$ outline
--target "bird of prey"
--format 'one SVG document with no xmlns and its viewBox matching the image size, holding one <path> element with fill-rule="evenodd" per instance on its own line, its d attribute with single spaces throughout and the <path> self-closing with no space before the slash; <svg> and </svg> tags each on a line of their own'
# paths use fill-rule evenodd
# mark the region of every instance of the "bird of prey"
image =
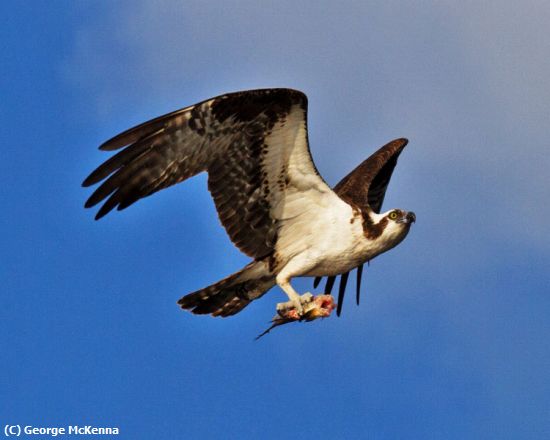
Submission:
<svg viewBox="0 0 550 440">
<path fill-rule="evenodd" d="M 277 284 L 286 294 L 289 301 L 277 304 L 278 312 L 291 310 L 302 317 L 314 298 L 308 293 L 301 295 L 292 288 L 291 280 L 296 277 L 327 277 L 330 284 L 337 275 L 342 275 L 344 288 L 349 272 L 355 268 L 361 271 L 363 264 L 400 243 L 406 236 L 416 218 L 413 212 L 397 209 L 380 212 L 385 193 L 398 157 L 407 143 L 407 139 L 397 139 L 382 147 L 344 178 L 333 191 L 318 173 L 310 153 L 307 129 L 307 98 L 301 91 L 280 88 L 253 90 L 225 94 L 173 112 L 136 126 L 105 142 L 99 148 L 106 151 L 121 150 L 93 171 L 82 183 L 86 187 L 102 182 L 84 205 L 88 208 L 103 202 L 95 218 L 99 219 L 115 208 L 121 211 L 140 199 L 206 171 L 208 175 L 208 186 L 221 221 L 233 243 L 253 260 L 244 268 L 214 284 L 182 297 L 178 302 L 181 307 L 195 313 L 226 317 L 237 313 Z"/>
</svg>

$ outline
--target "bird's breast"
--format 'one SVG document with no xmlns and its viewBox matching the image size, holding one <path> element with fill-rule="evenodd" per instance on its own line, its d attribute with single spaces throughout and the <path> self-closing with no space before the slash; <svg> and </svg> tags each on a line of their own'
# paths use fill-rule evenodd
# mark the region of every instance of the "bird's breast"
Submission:
<svg viewBox="0 0 550 440">
<path fill-rule="evenodd" d="M 298 259 L 303 262 L 304 272 L 300 275 L 307 276 L 314 276 L 335 275 L 349 271 L 375 256 L 379 251 L 378 246 L 373 246 L 372 240 L 368 240 L 364 233 L 361 216 L 347 204 L 342 209 L 317 216 L 304 217 L 301 221 L 294 220 L 288 229 L 283 229 L 279 244 L 284 243 L 278 250 L 278 254 L 286 263 L 292 259 Z"/>
</svg>

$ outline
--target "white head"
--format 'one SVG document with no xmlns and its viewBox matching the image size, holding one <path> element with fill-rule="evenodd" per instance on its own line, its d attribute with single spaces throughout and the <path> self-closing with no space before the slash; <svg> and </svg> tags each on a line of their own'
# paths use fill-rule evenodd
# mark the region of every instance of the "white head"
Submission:
<svg viewBox="0 0 550 440">
<path fill-rule="evenodd" d="M 364 227 L 366 237 L 378 242 L 380 249 L 380 253 L 384 252 L 396 246 L 405 238 L 409 231 L 411 224 L 416 221 L 416 217 L 414 213 L 398 209 L 393 209 L 380 214 L 369 212 L 369 218 Z"/>
</svg>

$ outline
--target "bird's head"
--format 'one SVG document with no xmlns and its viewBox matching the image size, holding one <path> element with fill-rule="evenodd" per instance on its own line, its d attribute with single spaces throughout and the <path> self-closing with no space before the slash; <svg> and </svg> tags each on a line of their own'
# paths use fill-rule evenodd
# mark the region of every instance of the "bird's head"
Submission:
<svg viewBox="0 0 550 440">
<path fill-rule="evenodd" d="M 392 248 L 401 242 L 407 235 L 411 226 L 416 220 L 416 215 L 412 212 L 399 209 L 393 209 L 380 214 L 370 213 L 371 225 L 369 229 L 375 236 L 371 237 L 380 243 L 383 252 Z"/>
<path fill-rule="evenodd" d="M 403 225 L 400 227 L 410 227 L 410 225 L 416 221 L 416 216 L 414 212 L 410 211 L 406 211 L 399 209 L 392 209 L 383 215 L 390 221 L 398 225 Z"/>
<path fill-rule="evenodd" d="M 406 236 L 411 226 L 416 220 L 416 215 L 411 211 L 407 211 L 399 209 L 393 209 L 383 214 L 386 224 L 382 234 L 388 241 L 395 242 L 395 245 L 402 241 Z"/>
</svg>

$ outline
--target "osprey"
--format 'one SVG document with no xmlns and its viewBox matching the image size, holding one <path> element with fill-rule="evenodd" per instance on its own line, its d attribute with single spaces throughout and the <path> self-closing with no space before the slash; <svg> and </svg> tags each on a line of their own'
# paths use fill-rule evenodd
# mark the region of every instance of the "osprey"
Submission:
<svg viewBox="0 0 550 440">
<path fill-rule="evenodd" d="M 289 301 L 276 305 L 279 313 L 293 309 L 301 318 L 312 301 L 312 294 L 299 295 L 290 284 L 293 277 L 316 276 L 315 285 L 326 275 L 329 294 L 337 274 L 342 276 L 338 305 L 339 314 L 349 272 L 358 267 L 358 293 L 363 264 L 400 243 L 406 237 L 416 214 L 399 209 L 380 212 L 387 187 L 398 158 L 408 141 L 399 138 L 382 147 L 350 173 L 332 190 L 318 173 L 311 156 L 307 136 L 307 98 L 301 91 L 287 89 L 259 89 L 222 95 L 159 117 L 130 129 L 105 142 L 98 148 L 109 151 L 122 149 L 91 173 L 82 184 L 87 187 L 104 181 L 86 201 L 86 209 L 104 201 L 95 218 L 99 219 L 115 208 L 122 210 L 141 199 L 204 171 L 208 172 L 208 186 L 221 221 L 233 243 L 253 260 L 241 270 L 212 285 L 182 297 L 178 302 L 181 307 L 194 313 L 225 317 L 238 313 L 252 301 L 262 296 L 276 284 L 287 294 Z"/>
</svg>

